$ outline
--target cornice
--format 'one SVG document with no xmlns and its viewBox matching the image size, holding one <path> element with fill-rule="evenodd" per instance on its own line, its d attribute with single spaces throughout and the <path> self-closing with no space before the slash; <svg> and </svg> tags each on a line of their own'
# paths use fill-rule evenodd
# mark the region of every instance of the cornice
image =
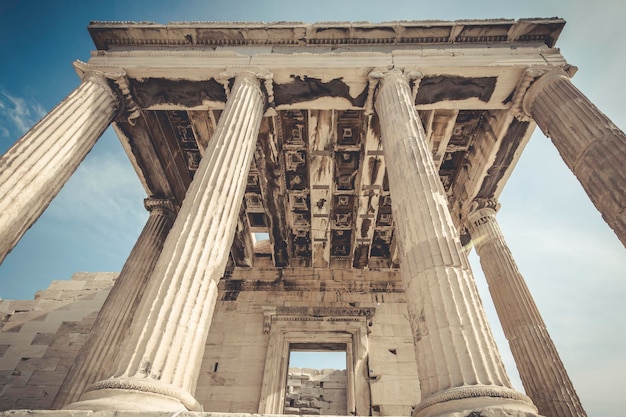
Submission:
<svg viewBox="0 0 626 417">
<path fill-rule="evenodd" d="M 248 45 L 298 45 L 302 46 L 325 45 L 417 45 L 424 44 L 513 43 L 542 42 L 553 48 L 566 22 L 558 18 L 542 19 L 521 19 L 517 21 L 510 19 L 442 21 L 408 21 L 373 23 L 325 22 L 310 24 L 285 22 L 273 23 L 251 22 L 177 22 L 164 25 L 148 22 L 91 22 L 88 29 L 97 48 L 103 51 L 118 47 L 139 46 L 225 46 Z"/>
</svg>

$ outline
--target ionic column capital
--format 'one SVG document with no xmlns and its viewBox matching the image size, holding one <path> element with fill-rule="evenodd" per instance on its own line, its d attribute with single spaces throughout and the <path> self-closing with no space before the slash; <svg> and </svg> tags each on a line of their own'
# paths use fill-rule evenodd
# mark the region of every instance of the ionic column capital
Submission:
<svg viewBox="0 0 626 417">
<path fill-rule="evenodd" d="M 177 209 L 172 199 L 145 198 L 144 201 L 144 206 L 146 210 L 152 214 L 153 213 L 163 215 L 174 219 L 176 215 Z"/>
<path fill-rule="evenodd" d="M 220 73 L 216 80 L 224 86 L 227 99 L 230 97 L 231 87 L 231 81 L 235 78 L 240 78 L 243 80 L 247 80 L 251 85 L 255 86 L 261 96 L 265 99 L 264 94 L 261 88 L 259 81 L 262 81 L 267 94 L 267 106 L 274 108 L 273 77 L 273 73 L 266 69 L 258 67 L 252 67 L 246 66 L 244 67 L 230 67 Z"/>
<path fill-rule="evenodd" d="M 480 219 L 486 217 L 494 217 L 500 208 L 500 202 L 496 199 L 490 199 L 483 198 L 479 199 L 476 199 L 471 203 L 468 211 L 466 215 L 467 223 L 466 227 L 471 230 L 476 226 L 475 222 L 485 222 Z"/>
<path fill-rule="evenodd" d="M 415 103 L 416 98 L 420 83 L 424 75 L 418 68 L 407 67 L 403 69 L 397 68 L 388 69 L 386 68 L 377 68 L 373 70 L 368 74 L 369 82 L 369 89 L 365 107 L 367 113 L 371 113 L 373 108 L 374 94 L 376 87 L 380 85 L 380 89 L 385 84 L 396 82 L 406 84 L 411 88 L 412 103 Z"/>
<path fill-rule="evenodd" d="M 549 70 L 535 68 L 530 68 L 525 71 L 525 77 L 521 80 L 526 83 L 523 98 L 518 99 L 517 101 L 521 101 L 521 108 L 526 116 L 531 117 L 531 107 L 538 93 L 542 91 L 546 86 L 559 79 L 569 79 L 574 76 L 578 69 L 577 67 L 569 65 L 556 68 Z"/>
<path fill-rule="evenodd" d="M 140 110 L 133 97 L 130 91 L 130 87 L 126 72 L 122 67 L 112 66 L 93 65 L 77 60 L 73 65 L 79 76 L 83 81 L 90 79 L 106 87 L 107 92 L 112 96 L 116 103 L 118 112 L 116 116 L 125 116 L 128 122 L 134 126 L 134 120 L 140 116 Z M 112 81 L 117 88 L 113 89 L 108 81 Z"/>
</svg>

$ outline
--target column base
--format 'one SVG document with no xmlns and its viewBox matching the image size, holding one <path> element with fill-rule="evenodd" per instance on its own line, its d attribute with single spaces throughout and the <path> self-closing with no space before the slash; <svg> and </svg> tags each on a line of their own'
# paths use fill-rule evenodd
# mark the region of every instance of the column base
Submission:
<svg viewBox="0 0 626 417">
<path fill-rule="evenodd" d="M 203 411 L 202 406 L 192 395 L 185 391 L 168 385 L 155 382 L 127 379 L 112 379 L 99 382 L 88 387 L 86 391 L 81 395 L 80 400 L 63 407 L 64 410 L 91 410 L 95 411 L 112 410 L 137 411 Z"/>
<path fill-rule="evenodd" d="M 472 417 L 476 416 L 487 417 L 540 417 L 536 408 L 528 397 L 518 391 L 501 387 L 462 387 L 448 390 L 432 395 L 424 399 L 415 409 L 412 417 Z"/>
</svg>

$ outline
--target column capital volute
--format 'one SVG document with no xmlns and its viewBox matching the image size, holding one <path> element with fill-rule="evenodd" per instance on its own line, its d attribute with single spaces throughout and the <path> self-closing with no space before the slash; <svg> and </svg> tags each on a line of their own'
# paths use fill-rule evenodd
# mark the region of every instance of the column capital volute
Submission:
<svg viewBox="0 0 626 417">
<path fill-rule="evenodd" d="M 177 211 L 177 207 L 174 203 L 173 199 L 163 199 L 150 197 L 145 199 L 144 200 L 144 206 L 147 211 L 152 214 L 158 214 L 173 218 L 175 217 Z"/>
<path fill-rule="evenodd" d="M 529 117 L 532 117 L 531 111 L 531 107 L 537 95 L 548 85 L 557 80 L 562 79 L 568 80 L 575 75 L 578 69 L 577 66 L 567 65 L 549 70 L 536 68 L 530 68 L 525 71 L 526 78 L 530 78 L 523 95 L 521 106 L 523 113 Z"/>
<path fill-rule="evenodd" d="M 371 71 L 368 75 L 370 82 L 379 82 L 382 80 L 389 80 L 393 78 L 400 78 L 408 83 L 413 82 L 419 82 L 423 78 L 424 74 L 417 68 L 407 67 L 403 69 L 393 67 L 395 68 L 376 68 Z"/>
<path fill-rule="evenodd" d="M 472 201 L 467 212 L 466 218 L 468 223 L 467 227 L 471 229 L 471 225 L 482 218 L 487 217 L 494 217 L 500 208 L 500 204 L 498 200 L 494 198 L 479 198 Z"/>
<path fill-rule="evenodd" d="M 373 106 L 375 90 L 382 82 L 385 83 L 394 79 L 407 84 L 411 89 L 413 101 L 414 103 L 415 101 L 420 83 L 424 75 L 418 68 L 407 67 L 403 69 L 392 67 L 390 68 L 374 68 L 368 75 L 369 83 L 368 96 L 365 105 L 365 113 L 370 115 L 373 111 Z"/>
<path fill-rule="evenodd" d="M 73 65 L 79 76 L 83 81 L 90 79 L 106 87 L 117 103 L 118 111 L 118 116 L 124 115 L 131 125 L 135 125 L 135 121 L 140 115 L 140 110 L 133 97 L 130 90 L 130 84 L 124 69 L 116 66 L 98 65 L 94 65 L 77 60 Z M 112 88 L 110 81 L 118 88 Z"/>
<path fill-rule="evenodd" d="M 246 79 L 256 86 L 260 94 L 263 95 L 264 93 L 261 88 L 259 81 L 263 83 L 267 97 L 267 107 L 273 109 L 275 106 L 274 102 L 273 81 L 273 73 L 267 69 L 255 66 L 235 66 L 233 67 L 228 67 L 217 76 L 215 79 L 223 85 L 227 99 L 229 98 L 232 86 L 231 81 L 236 78 Z"/>
</svg>

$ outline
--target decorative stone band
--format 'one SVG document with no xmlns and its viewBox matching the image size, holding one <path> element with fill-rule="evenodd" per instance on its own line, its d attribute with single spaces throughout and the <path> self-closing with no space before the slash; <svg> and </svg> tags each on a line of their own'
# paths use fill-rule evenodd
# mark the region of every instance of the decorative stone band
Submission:
<svg viewBox="0 0 626 417">
<path fill-rule="evenodd" d="M 318 321 L 339 322 L 369 320 L 374 316 L 376 309 L 372 307 L 360 308 L 346 308 L 338 307 L 334 308 L 312 307 L 280 307 L 269 306 L 263 307 L 264 319 L 264 334 L 270 334 L 272 322 L 277 321 Z"/>
<path fill-rule="evenodd" d="M 364 316 L 371 319 L 375 313 L 376 309 L 373 307 L 356 308 L 340 307 L 277 307 L 276 312 L 277 315 L 306 315 L 318 317 L 325 316 L 325 317 L 342 316 L 342 317 L 349 316 Z"/>
<path fill-rule="evenodd" d="M 136 391 L 160 395 L 176 399 L 185 407 L 190 411 L 202 411 L 202 405 L 189 393 L 183 389 L 179 389 L 172 385 L 168 384 L 163 384 L 157 381 L 141 380 L 134 378 L 116 378 L 114 379 L 109 379 L 97 382 L 89 386 L 85 389 L 85 393 L 110 389 L 113 390 L 125 390 Z"/>
<path fill-rule="evenodd" d="M 471 398 L 486 397 L 521 401 L 526 403 L 532 405 L 531 399 L 520 392 L 509 388 L 497 386 L 470 386 L 464 387 L 454 388 L 433 394 L 427 397 L 418 404 L 415 409 L 413 415 L 433 405 L 455 400 L 459 400 Z"/>
</svg>

